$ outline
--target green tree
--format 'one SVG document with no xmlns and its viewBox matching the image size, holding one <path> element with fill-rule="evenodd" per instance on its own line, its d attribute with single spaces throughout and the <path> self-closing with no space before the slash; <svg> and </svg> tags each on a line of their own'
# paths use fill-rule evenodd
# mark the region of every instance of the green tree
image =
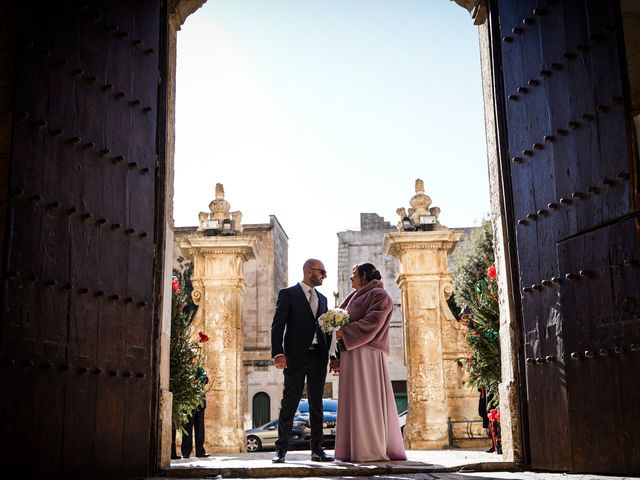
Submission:
<svg viewBox="0 0 640 480">
<path fill-rule="evenodd" d="M 492 225 L 490 221 L 483 221 L 482 225 L 470 233 L 467 239 L 465 248 L 456 256 L 453 267 L 453 286 L 456 303 L 462 307 L 461 319 L 467 328 L 465 336 L 468 344 L 469 352 L 464 362 L 468 374 L 467 384 L 486 389 L 487 395 L 493 394 L 493 404 L 498 405 L 498 387 L 501 377 L 500 357 L 498 292 L 495 274 Z"/>
<path fill-rule="evenodd" d="M 191 322 L 196 312 L 197 308 L 191 297 L 192 286 L 190 280 L 192 269 L 191 264 L 180 261 L 180 268 L 173 271 L 172 290 L 172 306 L 170 352 L 170 390 L 173 394 L 172 417 L 174 424 L 179 428 L 186 422 L 191 412 L 198 406 L 203 404 L 205 392 L 204 388 L 206 375 L 203 364 L 200 343 L 206 340 L 206 336 L 201 333 L 198 341 L 192 339 Z"/>
</svg>

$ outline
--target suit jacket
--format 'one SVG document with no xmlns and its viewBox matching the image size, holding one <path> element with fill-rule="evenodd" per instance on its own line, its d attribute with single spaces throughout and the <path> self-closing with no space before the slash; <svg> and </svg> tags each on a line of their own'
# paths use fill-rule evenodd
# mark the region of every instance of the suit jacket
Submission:
<svg viewBox="0 0 640 480">
<path fill-rule="evenodd" d="M 271 352 L 272 358 L 280 354 L 285 354 L 288 365 L 304 362 L 308 355 L 308 351 L 315 333 L 318 337 L 318 346 L 321 355 L 328 363 L 328 355 L 330 339 L 330 335 L 323 333 L 318 326 L 317 318 L 327 311 L 327 298 L 316 290 L 318 298 L 318 309 L 315 317 L 314 317 L 308 300 L 301 286 L 297 284 L 279 291 L 278 297 L 271 329 Z"/>
</svg>

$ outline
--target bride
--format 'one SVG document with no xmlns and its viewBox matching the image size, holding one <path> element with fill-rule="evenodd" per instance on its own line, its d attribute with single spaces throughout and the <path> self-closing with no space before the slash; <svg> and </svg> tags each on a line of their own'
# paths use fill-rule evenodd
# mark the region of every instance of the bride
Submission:
<svg viewBox="0 0 640 480">
<path fill-rule="evenodd" d="M 379 462 L 393 460 L 407 460 L 387 364 L 387 357 L 389 353 L 389 326 L 393 305 L 392 299 L 384 288 L 379 271 L 370 262 L 354 266 L 351 277 L 353 290 L 339 307 L 346 309 L 350 316 L 350 322 L 336 331 L 336 337 L 347 350 L 340 353 L 338 403 L 335 454 L 336 459 L 353 462 Z"/>
</svg>

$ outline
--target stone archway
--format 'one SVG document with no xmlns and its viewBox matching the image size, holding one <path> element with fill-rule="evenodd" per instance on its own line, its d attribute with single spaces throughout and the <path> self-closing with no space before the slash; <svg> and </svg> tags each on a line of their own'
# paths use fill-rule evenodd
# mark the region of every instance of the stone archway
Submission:
<svg viewBox="0 0 640 480">
<path fill-rule="evenodd" d="M 503 381 L 500 387 L 501 409 L 503 413 L 502 428 L 504 460 L 519 463 L 523 462 L 520 416 L 520 381 L 517 376 L 517 348 L 515 307 L 511 301 L 510 268 L 508 264 L 508 247 L 505 236 L 506 230 L 502 197 L 493 94 L 493 85 L 491 75 L 491 56 L 489 46 L 489 30 L 486 21 L 486 8 L 482 0 L 455 0 L 459 5 L 469 10 L 479 30 L 487 147 L 490 185 L 491 216 L 493 221 L 496 253 L 496 264 L 500 286 L 501 340 Z M 200 8 L 207 0 L 174 0 L 169 2 L 168 60 L 166 169 L 165 240 L 165 284 L 169 295 L 172 259 L 171 246 L 173 242 L 173 194 L 175 138 L 175 113 L 177 33 L 188 17 Z M 160 422 L 161 446 L 160 461 L 162 468 L 170 465 L 170 434 L 171 420 L 170 415 L 171 395 L 168 389 L 169 380 L 168 349 L 170 334 L 170 305 L 165 304 L 163 311 L 160 378 L 161 388 L 161 418 Z"/>
</svg>

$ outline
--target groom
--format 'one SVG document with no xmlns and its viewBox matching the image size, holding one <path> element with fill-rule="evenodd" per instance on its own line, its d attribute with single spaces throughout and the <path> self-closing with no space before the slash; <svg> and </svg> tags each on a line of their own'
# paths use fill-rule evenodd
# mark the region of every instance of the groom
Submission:
<svg viewBox="0 0 640 480">
<path fill-rule="evenodd" d="M 327 298 L 314 288 L 320 286 L 327 274 L 322 261 L 315 259 L 308 259 L 303 266 L 303 280 L 294 286 L 280 290 L 278 297 L 271 330 L 271 352 L 276 368 L 283 369 L 284 379 L 284 388 L 278 424 L 278 439 L 276 443 L 276 453 L 272 461 L 276 463 L 284 463 L 293 424 L 293 419 L 302 395 L 306 378 L 311 428 L 311 460 L 325 462 L 334 460 L 323 451 L 323 410 L 322 399 L 328 363 L 330 336 L 322 332 L 318 325 L 317 318 L 327 311 Z"/>
</svg>

